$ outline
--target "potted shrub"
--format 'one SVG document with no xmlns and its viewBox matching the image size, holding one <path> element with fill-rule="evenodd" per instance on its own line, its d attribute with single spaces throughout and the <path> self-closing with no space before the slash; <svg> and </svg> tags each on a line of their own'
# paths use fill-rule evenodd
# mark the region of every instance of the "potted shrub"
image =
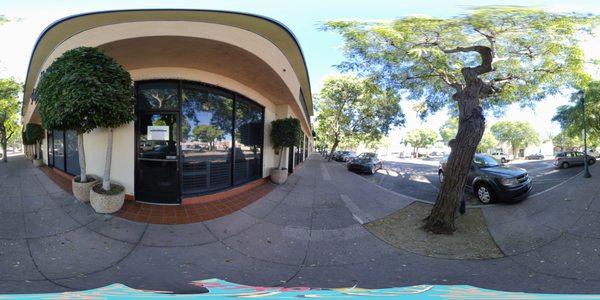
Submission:
<svg viewBox="0 0 600 300">
<path fill-rule="evenodd" d="M 41 141 L 44 135 L 44 130 L 41 125 L 32 123 L 28 123 L 26 127 L 24 135 L 26 138 L 28 143 L 35 146 L 34 150 L 33 159 L 33 164 L 35 167 L 39 167 L 43 165 L 43 158 L 41 152 Z"/>
<path fill-rule="evenodd" d="M 282 163 L 284 154 L 282 150 L 292 147 L 298 143 L 301 130 L 299 119 L 289 117 L 287 118 L 275 120 L 271 122 L 271 130 L 270 137 L 275 151 L 279 153 L 279 163 L 277 168 L 273 168 L 270 172 L 271 181 L 277 184 L 281 184 L 286 182 L 288 174 L 287 168 L 282 168 Z"/>
<path fill-rule="evenodd" d="M 128 73 L 117 63 L 96 48 L 88 47 L 79 47 L 66 52 L 60 57 L 46 70 L 38 88 L 38 92 L 43 126 L 49 129 L 72 130 L 76 131 L 78 135 L 78 150 L 80 170 L 80 176 L 73 177 L 73 192 L 76 198 L 83 202 L 92 201 L 92 206 L 99 212 L 113 212 L 101 208 L 106 206 L 117 207 L 115 211 L 122 206 L 124 198 L 124 188 L 116 186 L 112 191 L 110 183 L 105 191 L 114 197 L 98 199 L 95 204 L 91 198 L 93 186 L 99 182 L 99 178 L 87 174 L 84 147 L 83 135 L 97 128 L 108 127 L 113 128 L 134 119 L 134 101 L 132 95 L 132 82 Z M 109 138 L 111 141 L 109 147 L 112 147 L 112 131 Z M 109 175 L 105 175 L 105 180 L 110 181 Z M 109 201 L 110 205 L 102 204 L 103 201 Z M 107 159 L 110 168 L 110 155 Z M 99 194 L 105 190 L 101 188 Z"/>
<path fill-rule="evenodd" d="M 34 141 L 30 141 L 25 131 L 22 131 L 22 142 L 24 146 L 24 150 L 26 158 L 30 160 L 33 160 L 33 158 L 31 154 L 30 153 L 30 146 L 34 144 L 35 143 Z"/>
</svg>

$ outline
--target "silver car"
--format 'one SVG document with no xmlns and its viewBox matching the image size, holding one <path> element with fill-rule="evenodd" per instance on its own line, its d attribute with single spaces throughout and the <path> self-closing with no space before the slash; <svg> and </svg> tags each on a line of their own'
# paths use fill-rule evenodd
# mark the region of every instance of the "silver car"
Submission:
<svg viewBox="0 0 600 300">
<path fill-rule="evenodd" d="M 585 156 L 583 152 L 573 151 L 563 152 L 557 153 L 554 162 L 554 166 L 562 168 L 568 168 L 572 166 L 584 165 L 584 158 Z M 594 164 L 597 160 L 593 157 L 587 154 L 588 164 L 590 165 Z"/>
</svg>

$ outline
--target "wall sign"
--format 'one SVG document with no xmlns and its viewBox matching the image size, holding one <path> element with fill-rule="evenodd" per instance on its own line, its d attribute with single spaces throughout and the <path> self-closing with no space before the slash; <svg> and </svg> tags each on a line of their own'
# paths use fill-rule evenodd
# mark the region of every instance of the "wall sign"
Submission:
<svg viewBox="0 0 600 300">
<path fill-rule="evenodd" d="M 169 139 L 169 126 L 148 126 L 147 129 L 147 140 L 162 141 L 168 141 Z"/>
</svg>

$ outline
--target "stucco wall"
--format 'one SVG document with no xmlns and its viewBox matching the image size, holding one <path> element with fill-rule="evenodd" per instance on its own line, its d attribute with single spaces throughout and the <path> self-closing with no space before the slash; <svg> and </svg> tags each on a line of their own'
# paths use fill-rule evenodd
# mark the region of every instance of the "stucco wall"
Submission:
<svg viewBox="0 0 600 300">
<path fill-rule="evenodd" d="M 134 123 L 132 122 L 113 130 L 113 147 L 111 167 L 111 180 L 124 186 L 127 194 L 134 194 L 134 149 L 135 145 L 134 136 Z M 108 129 L 97 129 L 84 135 L 84 145 L 86 156 L 87 173 L 102 177 L 104 170 L 108 133 Z"/>
</svg>

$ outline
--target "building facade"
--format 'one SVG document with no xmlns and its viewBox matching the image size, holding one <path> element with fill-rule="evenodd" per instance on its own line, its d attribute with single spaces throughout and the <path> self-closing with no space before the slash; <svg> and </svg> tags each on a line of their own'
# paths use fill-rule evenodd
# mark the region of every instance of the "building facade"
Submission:
<svg viewBox="0 0 600 300">
<path fill-rule="evenodd" d="M 297 40 L 285 26 L 273 20 L 257 16 L 232 12 L 187 10 L 130 10 L 91 13 L 61 19 L 50 26 L 40 35 L 31 57 L 24 90 L 23 123 L 41 123 L 35 96 L 35 88 L 44 70 L 66 51 L 82 46 L 97 47 L 113 58 L 129 72 L 135 83 L 136 120 L 115 130 L 114 138 L 111 180 L 124 186 L 129 197 L 137 201 L 165 204 L 180 204 L 190 197 L 217 193 L 268 177 L 270 170 L 278 164 L 280 154 L 290 170 L 306 158 L 313 148 L 313 142 L 310 117 L 313 113 L 312 95 L 305 60 Z M 44 162 L 50 167 L 72 175 L 79 174 L 76 132 L 48 131 L 43 143 Z M 305 141 L 293 149 L 276 155 L 269 137 L 271 120 L 293 116 L 301 121 Z M 88 174 L 101 175 L 104 167 L 107 129 L 98 129 L 83 136 Z"/>
</svg>

